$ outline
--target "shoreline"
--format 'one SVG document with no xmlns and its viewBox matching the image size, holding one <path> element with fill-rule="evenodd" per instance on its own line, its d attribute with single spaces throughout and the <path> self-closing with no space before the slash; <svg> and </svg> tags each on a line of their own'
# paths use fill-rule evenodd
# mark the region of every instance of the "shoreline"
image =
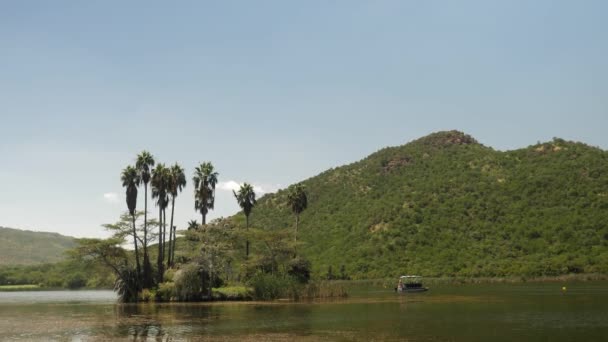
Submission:
<svg viewBox="0 0 608 342">
<path fill-rule="evenodd" d="M 480 284 L 503 283 L 531 283 L 554 282 L 575 282 L 598 281 L 608 281 L 608 274 L 603 274 L 591 273 L 589 274 L 570 274 L 555 276 L 535 276 L 531 277 L 523 276 L 494 277 L 423 277 L 424 284 L 451 284 L 455 285 L 462 284 Z M 29 291 L 80 291 L 103 290 L 114 290 L 111 288 L 86 288 L 86 287 L 75 289 L 57 287 L 51 288 L 41 287 L 37 285 L 24 284 L 22 285 L 0 285 L 0 292 Z M 346 280 L 331 280 L 332 283 L 348 285 L 365 284 L 384 286 L 388 284 L 392 284 L 396 281 L 397 277 L 391 278 L 368 279 Z M 210 300 L 211 302 L 216 301 L 220 301 L 241 300 L 236 298 L 229 298 L 232 296 L 225 296 L 228 298 L 221 298 Z"/>
</svg>

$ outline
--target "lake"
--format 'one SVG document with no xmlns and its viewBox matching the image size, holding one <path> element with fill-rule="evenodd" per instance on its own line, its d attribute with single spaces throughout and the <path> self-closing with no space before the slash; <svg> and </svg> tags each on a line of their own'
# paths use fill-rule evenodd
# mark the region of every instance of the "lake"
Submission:
<svg viewBox="0 0 608 342">
<path fill-rule="evenodd" d="M 363 340 L 452 341 L 598 341 L 608 339 L 608 282 L 573 282 L 566 283 L 485 284 L 481 285 L 432 286 L 429 292 L 417 294 L 395 294 L 391 289 L 380 286 L 353 285 L 349 299 L 309 303 L 267 302 L 240 302 L 165 304 L 116 304 L 113 291 L 70 291 L 0 292 L 0 340 L 72 340 L 77 341 L 100 340 L 256 340 Z"/>
</svg>

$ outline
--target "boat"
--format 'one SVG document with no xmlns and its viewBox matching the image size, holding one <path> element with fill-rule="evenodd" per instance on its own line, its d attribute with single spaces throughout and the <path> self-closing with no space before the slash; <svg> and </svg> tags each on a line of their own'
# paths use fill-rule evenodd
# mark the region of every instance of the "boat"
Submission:
<svg viewBox="0 0 608 342">
<path fill-rule="evenodd" d="M 423 292 L 428 291 L 428 288 L 423 286 L 422 281 L 422 277 L 415 275 L 404 275 L 399 278 L 399 282 L 395 290 L 396 292 L 401 293 L 408 293 Z"/>
</svg>

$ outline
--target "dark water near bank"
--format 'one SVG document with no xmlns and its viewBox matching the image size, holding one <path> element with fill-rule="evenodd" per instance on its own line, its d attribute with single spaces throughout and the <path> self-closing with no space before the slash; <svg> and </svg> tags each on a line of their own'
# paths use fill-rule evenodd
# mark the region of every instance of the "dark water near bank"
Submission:
<svg viewBox="0 0 608 342">
<path fill-rule="evenodd" d="M 429 292 L 420 294 L 398 295 L 380 286 L 359 285 L 352 289 L 350 299 L 308 303 L 257 303 L 253 302 L 198 304 L 152 304 L 118 305 L 111 291 L 7 292 L 0 292 L 0 340 L 203 340 L 366 340 L 452 341 L 608 341 L 608 282 L 579 282 L 575 283 L 497 284 L 446 286 L 433 286 Z"/>
</svg>

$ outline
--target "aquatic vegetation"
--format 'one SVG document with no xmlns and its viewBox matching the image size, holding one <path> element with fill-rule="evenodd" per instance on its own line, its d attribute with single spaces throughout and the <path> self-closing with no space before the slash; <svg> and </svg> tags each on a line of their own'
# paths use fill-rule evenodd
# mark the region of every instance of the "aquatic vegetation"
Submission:
<svg viewBox="0 0 608 342">
<path fill-rule="evenodd" d="M 0 285 L 0 292 L 7 291 L 25 291 L 36 290 L 40 290 L 41 287 L 38 285 Z"/>
<path fill-rule="evenodd" d="M 272 300 L 280 298 L 294 297 L 294 291 L 297 281 L 290 277 L 284 275 L 259 272 L 249 279 L 248 284 L 253 288 L 253 298 L 257 300 Z"/>
<path fill-rule="evenodd" d="M 300 292 L 300 298 L 307 299 L 337 298 L 343 298 L 348 297 L 348 292 L 344 282 L 338 281 L 313 281 L 312 283 L 306 284 Z"/>
<path fill-rule="evenodd" d="M 226 286 L 228 287 L 214 288 L 212 289 L 213 299 L 216 300 L 248 300 L 253 299 L 252 290 L 251 288 L 244 286 Z"/>
</svg>

